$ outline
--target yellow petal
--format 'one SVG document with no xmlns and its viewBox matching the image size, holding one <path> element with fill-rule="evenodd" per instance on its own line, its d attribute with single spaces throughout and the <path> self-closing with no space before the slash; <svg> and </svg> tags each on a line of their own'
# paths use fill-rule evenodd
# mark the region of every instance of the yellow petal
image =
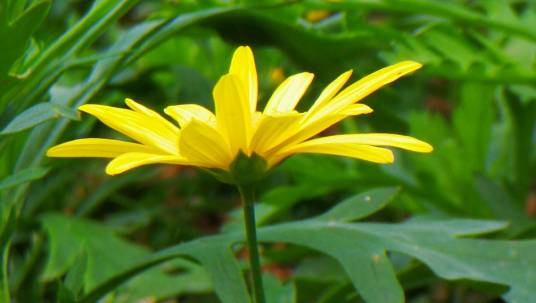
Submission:
<svg viewBox="0 0 536 303">
<path fill-rule="evenodd" d="M 229 72 L 229 74 L 233 74 L 237 76 L 245 87 L 245 97 L 249 105 L 249 109 L 251 113 L 256 111 L 258 84 L 256 68 L 253 54 L 251 50 L 248 46 L 241 46 L 236 49 L 233 56 Z"/>
<path fill-rule="evenodd" d="M 145 165 L 152 164 L 160 163 L 165 164 L 170 164 L 187 165 L 190 163 L 184 158 L 179 156 L 173 155 L 166 155 L 146 153 L 136 152 L 129 152 L 121 155 L 117 157 L 108 164 L 106 168 L 106 173 L 110 175 L 116 175 L 124 172 L 131 169 Z"/>
<path fill-rule="evenodd" d="M 281 150 L 276 157 L 287 157 L 293 154 L 304 153 L 311 153 L 328 154 L 349 157 L 379 163 L 391 163 L 394 161 L 394 157 L 392 153 L 389 149 L 362 144 L 351 143 L 331 142 L 328 140 L 317 141 L 320 139 L 315 139 L 313 140 L 304 142 L 294 146 Z"/>
<path fill-rule="evenodd" d="M 160 122 L 164 125 L 171 131 L 178 134 L 179 133 L 179 129 L 174 125 L 166 119 L 156 112 L 138 103 L 131 99 L 127 98 L 125 101 L 126 105 L 136 112 L 146 115 L 149 117 L 153 118 Z"/>
<path fill-rule="evenodd" d="M 394 81 L 406 74 L 414 71 L 422 66 L 421 64 L 411 61 L 405 61 L 386 67 L 371 74 L 359 80 L 348 87 L 341 92 L 323 106 L 317 110 L 314 115 L 317 118 L 329 114 L 333 114 L 358 101 L 385 85 Z"/>
<path fill-rule="evenodd" d="M 349 106 L 342 110 L 339 114 L 346 116 L 354 116 L 364 114 L 372 113 L 373 109 L 366 105 L 361 103 L 357 103 L 359 104 L 353 104 Z"/>
<path fill-rule="evenodd" d="M 293 111 L 295 107 L 303 95 L 313 79 L 314 75 L 310 73 L 304 72 L 289 77 L 280 85 L 278 87 L 272 95 L 267 104 L 264 110 L 264 114 L 271 114 L 284 113 Z"/>
<path fill-rule="evenodd" d="M 330 136 L 314 139 L 307 142 L 314 142 L 314 144 L 322 144 L 326 143 L 333 144 L 344 144 L 348 143 L 355 144 L 362 144 L 380 146 L 390 146 L 404 149 L 416 152 L 421 152 L 425 153 L 433 151 L 433 147 L 427 143 L 409 136 L 395 134 L 381 133 L 370 133 L 366 134 L 351 134 Z"/>
<path fill-rule="evenodd" d="M 101 105 L 87 104 L 80 107 L 78 109 L 94 116 L 111 128 L 126 135 L 143 144 L 157 148 L 167 153 L 178 154 L 178 134 L 168 129 L 167 126 L 157 119 L 131 110 Z"/>
<path fill-rule="evenodd" d="M 205 108 L 199 105 L 195 104 L 183 104 L 179 105 L 169 106 L 165 108 L 164 112 L 170 116 L 174 119 L 179 123 L 180 127 L 185 127 L 193 118 L 215 126 L 216 124 L 216 118 L 212 112 Z"/>
<path fill-rule="evenodd" d="M 278 115 L 263 115 L 258 125 L 255 133 L 253 136 L 251 143 L 251 150 L 262 156 L 267 156 L 267 152 L 293 135 L 299 130 L 299 123 L 303 115 L 301 114 L 295 112 L 291 113 Z"/>
<path fill-rule="evenodd" d="M 352 74 L 352 70 L 349 70 L 341 75 L 333 81 L 325 88 L 309 110 L 306 114 L 306 119 L 315 113 L 320 109 L 325 106 L 342 87 L 345 84 Z"/>
<path fill-rule="evenodd" d="M 158 152 L 158 150 L 154 148 L 140 144 L 109 139 L 93 138 L 86 138 L 84 139 L 79 139 L 63 143 L 50 148 L 47 152 L 47 156 L 52 157 L 95 157 L 112 158 L 125 153 L 134 152 L 142 152 L 151 153 Z"/>
<path fill-rule="evenodd" d="M 354 116 L 373 112 L 372 108 L 371 108 L 364 104 L 353 104 L 340 111 L 336 114 L 332 114 L 323 116 L 318 119 L 314 120 L 306 120 L 302 121 L 299 131 L 293 136 L 288 139 L 283 145 L 289 145 L 298 143 L 308 139 L 318 134 L 344 119 L 349 116 Z"/>
<path fill-rule="evenodd" d="M 232 74 L 228 74 L 221 77 L 214 89 L 213 94 L 215 103 L 215 107 L 217 126 L 220 131 L 227 139 L 233 155 L 237 154 L 239 149 L 249 155 L 249 143 L 252 133 L 252 112 L 250 112 L 247 100 L 245 99 L 244 88 L 239 78 Z"/>
<path fill-rule="evenodd" d="M 234 157 L 230 152 L 227 142 L 219 132 L 213 127 L 194 118 L 182 129 L 179 144 L 181 152 L 181 155 L 188 159 L 194 165 L 211 168 L 218 168 L 227 169 Z"/>
</svg>

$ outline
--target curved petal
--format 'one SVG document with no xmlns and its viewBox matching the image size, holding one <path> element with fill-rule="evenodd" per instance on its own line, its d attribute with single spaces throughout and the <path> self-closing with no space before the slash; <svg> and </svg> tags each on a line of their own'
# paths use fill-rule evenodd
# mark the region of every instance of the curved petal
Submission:
<svg viewBox="0 0 536 303">
<path fill-rule="evenodd" d="M 193 165 L 211 168 L 218 168 L 227 169 L 234 157 L 230 152 L 228 144 L 221 134 L 216 129 L 209 125 L 193 118 L 182 130 L 179 142 L 181 153 L 181 155 L 188 159 Z"/>
<path fill-rule="evenodd" d="M 328 154 L 348 157 L 379 163 L 391 163 L 395 160 L 393 154 L 389 149 L 362 144 L 350 143 L 332 142 L 328 140 L 317 141 L 320 139 L 315 139 L 313 140 L 304 142 L 288 148 L 286 148 L 280 151 L 275 158 L 287 157 L 293 154 L 302 153 L 309 153 Z"/>
<path fill-rule="evenodd" d="M 251 141 L 250 149 L 254 152 L 262 156 L 267 156 L 266 153 L 271 149 L 295 134 L 299 129 L 299 123 L 303 115 L 296 112 L 278 115 L 263 115 L 258 125 Z"/>
<path fill-rule="evenodd" d="M 125 153 L 134 152 L 145 152 L 143 153 L 159 152 L 155 148 L 136 143 L 110 139 L 92 138 L 86 138 L 69 141 L 52 147 L 47 151 L 47 156 L 52 157 L 92 157 L 113 158 Z"/>
<path fill-rule="evenodd" d="M 372 113 L 373 109 L 366 105 L 361 103 L 357 103 L 359 104 L 353 104 L 349 106 L 344 109 L 339 113 L 340 115 L 349 116 L 354 116 L 364 114 Z"/>
<path fill-rule="evenodd" d="M 367 134 L 351 134 L 339 135 L 317 138 L 304 143 L 324 144 L 326 143 L 333 144 L 362 144 L 380 146 L 391 146 L 416 152 L 427 153 L 432 151 L 433 147 L 427 143 L 409 136 L 395 134 L 381 133 L 369 133 Z"/>
<path fill-rule="evenodd" d="M 130 153 L 126 153 L 119 156 L 114 159 L 107 165 L 106 169 L 106 173 L 110 175 L 116 175 L 124 172 L 131 169 L 145 165 L 158 163 L 167 164 L 189 165 L 190 163 L 184 158 L 179 156 L 173 155 L 166 155 L 146 153 L 136 152 L 132 152 Z"/>
<path fill-rule="evenodd" d="M 293 111 L 295 107 L 309 86 L 314 76 L 312 73 L 303 72 L 298 74 L 293 75 L 288 78 L 281 84 L 277 88 L 269 100 L 264 110 L 264 114 L 272 114 L 285 113 Z"/>
<path fill-rule="evenodd" d="M 232 59 L 230 68 L 229 73 L 237 76 L 245 87 L 245 97 L 249 105 L 249 109 L 251 113 L 255 113 L 256 109 L 258 89 L 258 84 L 256 68 L 253 54 L 251 50 L 248 46 L 239 46 L 235 51 Z"/>
<path fill-rule="evenodd" d="M 157 119 L 131 110 L 101 105 L 87 104 L 79 107 L 79 110 L 88 113 L 92 115 L 111 128 L 126 135 L 143 144 L 157 148 L 167 153 L 178 154 L 178 134 L 168 129 L 167 126 Z"/>
<path fill-rule="evenodd" d="M 333 81 L 322 91 L 320 95 L 315 101 L 309 110 L 307 111 L 305 120 L 327 104 L 339 91 L 342 87 L 348 80 L 352 74 L 352 70 L 349 70 L 338 77 Z"/>
<path fill-rule="evenodd" d="M 353 104 L 336 114 L 327 115 L 315 120 L 308 120 L 304 117 L 299 126 L 299 128 L 295 133 L 279 144 L 279 146 L 274 146 L 274 150 L 278 148 L 299 143 L 304 141 L 318 134 L 349 116 L 353 116 L 370 113 L 374 110 L 371 108 L 364 104 Z"/>
<path fill-rule="evenodd" d="M 169 130 L 178 134 L 179 133 L 179 129 L 173 124 L 156 112 L 138 103 L 131 99 L 127 98 L 125 100 L 126 105 L 133 110 L 139 113 L 143 114 L 147 116 L 155 119 L 159 121 L 169 129 Z"/>
<path fill-rule="evenodd" d="M 228 74 L 221 77 L 214 89 L 213 94 L 215 105 L 216 118 L 217 122 L 217 127 L 223 135 L 227 138 L 232 154 L 236 154 L 238 150 L 242 150 L 249 155 L 249 142 L 253 131 L 252 126 L 252 112 L 250 112 L 248 104 L 244 94 L 244 88 L 239 78 L 232 74 Z"/>
<path fill-rule="evenodd" d="M 413 61 L 405 61 L 386 67 L 366 76 L 351 85 L 338 94 L 323 106 L 316 111 L 311 119 L 316 119 L 328 114 L 333 114 L 362 99 L 383 86 L 396 80 L 406 74 L 414 71 L 418 69 L 422 66 L 421 64 Z"/>
<path fill-rule="evenodd" d="M 186 126 L 193 118 L 215 126 L 216 126 L 216 118 L 214 114 L 210 111 L 204 107 L 196 104 L 183 104 L 179 105 L 169 106 L 164 109 L 165 113 L 170 116 L 178 122 L 181 128 Z"/>
</svg>

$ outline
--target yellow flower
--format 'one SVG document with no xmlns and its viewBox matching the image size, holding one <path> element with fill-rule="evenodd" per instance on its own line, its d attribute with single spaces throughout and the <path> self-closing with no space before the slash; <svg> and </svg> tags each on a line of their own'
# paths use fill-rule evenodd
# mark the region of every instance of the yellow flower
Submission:
<svg viewBox="0 0 536 303">
<path fill-rule="evenodd" d="M 393 153 L 383 146 L 390 146 L 418 152 L 429 152 L 433 149 L 429 144 L 411 137 L 393 134 L 374 133 L 364 134 L 347 134 L 313 138 L 319 133 L 347 117 L 370 113 L 372 109 L 366 105 L 357 102 L 381 87 L 421 67 L 420 63 L 405 61 L 389 66 L 364 77 L 341 91 L 342 87 L 351 75 L 351 70 L 342 74 L 325 88 L 309 110 L 302 113 L 294 109 L 313 79 L 313 74 L 305 72 L 289 76 L 274 92 L 262 112 L 257 111 L 257 98 L 258 88 L 256 68 L 252 52 L 248 46 L 242 46 L 235 51 L 228 74 L 221 77 L 213 91 L 216 113 L 196 104 L 173 105 L 163 111 L 178 123 L 172 123 L 157 113 L 129 99 L 125 100 L 128 109 L 92 104 L 83 105 L 78 109 L 94 116 L 109 127 L 131 138 L 136 142 L 96 138 L 88 138 L 71 141 L 50 148 L 46 154 L 51 157 L 95 157 L 114 158 L 106 167 L 106 173 L 113 175 L 144 165 L 158 163 L 189 165 L 229 172 L 233 162 L 240 155 L 263 159 L 267 170 L 291 155 L 302 153 L 312 153 L 338 155 L 380 163 L 389 163 L 394 161 Z"/>
</svg>

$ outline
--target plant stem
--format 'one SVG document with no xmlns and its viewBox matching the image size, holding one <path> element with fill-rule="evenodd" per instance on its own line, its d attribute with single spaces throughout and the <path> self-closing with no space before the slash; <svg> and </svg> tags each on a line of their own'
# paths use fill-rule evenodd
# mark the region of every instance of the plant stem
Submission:
<svg viewBox="0 0 536 303">
<path fill-rule="evenodd" d="M 247 244 L 249 252 L 250 269 L 254 295 L 256 303 L 265 303 L 265 299 L 260 261 L 256 231 L 254 204 L 255 200 L 254 195 L 254 189 L 252 185 L 246 186 L 239 185 L 238 188 L 241 196 L 243 207 L 245 226 L 247 238 Z"/>
<path fill-rule="evenodd" d="M 7 243 L 2 243 L 6 245 L 2 249 L 0 253 L 1 270 L 0 275 L 0 302 L 11 303 L 11 298 L 9 286 L 8 272 L 9 254 L 11 242 L 8 239 Z"/>
</svg>

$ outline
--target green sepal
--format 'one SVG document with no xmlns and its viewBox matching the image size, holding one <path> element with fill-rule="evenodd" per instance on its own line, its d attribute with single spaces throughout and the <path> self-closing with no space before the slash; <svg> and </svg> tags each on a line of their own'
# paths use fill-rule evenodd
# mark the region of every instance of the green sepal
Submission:
<svg viewBox="0 0 536 303">
<path fill-rule="evenodd" d="M 234 185 L 248 185 L 256 183 L 263 179 L 269 171 L 268 165 L 265 159 L 261 156 L 255 153 L 248 157 L 244 152 L 240 151 L 230 165 L 228 171 L 221 169 L 207 169 L 206 171 L 222 182 Z"/>
</svg>

